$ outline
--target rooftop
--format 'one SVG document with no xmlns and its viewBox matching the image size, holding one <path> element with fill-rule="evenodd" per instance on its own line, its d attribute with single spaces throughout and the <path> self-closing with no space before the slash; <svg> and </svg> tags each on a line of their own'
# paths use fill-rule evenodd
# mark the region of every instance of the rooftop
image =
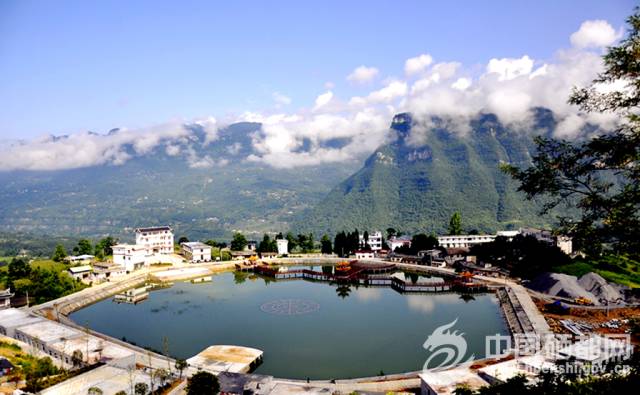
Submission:
<svg viewBox="0 0 640 395">
<path fill-rule="evenodd" d="M 211 248 L 210 246 L 204 243 L 197 241 L 193 242 L 185 242 L 181 243 L 181 245 L 186 246 L 190 248 Z"/>
<path fill-rule="evenodd" d="M 145 227 L 137 228 L 136 227 L 135 232 L 146 232 L 165 231 L 172 231 L 172 228 L 168 226 L 159 226 L 155 227 Z"/>
<path fill-rule="evenodd" d="M 448 395 L 453 394 L 457 387 L 464 385 L 468 386 L 471 389 L 478 389 L 489 384 L 481 378 L 475 373 L 466 368 L 457 368 L 443 371 L 426 371 L 420 374 L 421 381 L 425 382 L 437 395 Z"/>
<path fill-rule="evenodd" d="M 71 261 L 84 260 L 88 260 L 93 259 L 96 257 L 93 255 L 84 254 L 84 255 L 73 256 L 69 256 L 64 259 Z"/>
<path fill-rule="evenodd" d="M 260 350 L 246 347 L 225 345 L 215 345 L 207 348 L 192 358 L 188 359 L 188 364 L 210 371 L 219 372 L 228 371 L 226 372 L 241 373 L 248 372 L 252 364 L 261 358 L 264 353 Z"/>
<path fill-rule="evenodd" d="M 33 316 L 24 311 L 12 308 L 0 310 L 0 327 L 8 328 L 13 327 L 17 327 L 43 321 L 44 318 Z"/>
<path fill-rule="evenodd" d="M 83 333 L 52 321 L 42 320 L 42 321 L 24 326 L 20 327 L 19 331 L 32 338 L 34 338 L 44 343 L 53 343 L 65 339 L 71 339 L 79 336 Z"/>
<path fill-rule="evenodd" d="M 90 265 L 81 265 L 83 266 L 71 267 L 68 270 L 72 273 L 74 274 L 79 273 L 88 272 L 92 270 L 92 266 Z"/>
<path fill-rule="evenodd" d="M 83 353 L 83 358 L 87 358 L 87 350 L 89 350 L 89 363 L 95 363 L 100 361 L 105 362 L 111 360 L 115 360 L 132 356 L 133 352 L 125 348 L 91 335 L 84 335 L 67 340 L 62 340 L 50 345 L 50 347 L 66 355 L 72 355 L 75 350 L 81 350 Z"/>
<path fill-rule="evenodd" d="M 40 394 L 47 395 L 72 394 L 86 394 L 89 388 L 93 387 L 97 387 L 103 390 L 106 395 L 110 395 L 122 391 L 129 393 L 131 386 L 131 382 L 143 382 L 148 383 L 150 378 L 138 369 L 130 373 L 127 369 L 104 365 L 64 381 L 61 383 L 43 390 Z"/>
</svg>

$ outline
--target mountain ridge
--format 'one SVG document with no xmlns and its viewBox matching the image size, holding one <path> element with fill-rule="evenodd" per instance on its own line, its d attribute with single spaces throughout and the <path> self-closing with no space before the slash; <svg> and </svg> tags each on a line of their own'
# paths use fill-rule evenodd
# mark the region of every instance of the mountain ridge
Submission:
<svg viewBox="0 0 640 395">
<path fill-rule="evenodd" d="M 314 208 L 303 213 L 293 226 L 301 231 L 321 234 L 353 229 L 381 230 L 390 227 L 406 232 L 445 233 L 452 212 L 460 211 L 467 231 L 492 232 L 524 226 L 552 226 L 551 216 L 543 218 L 538 215 L 541 206 L 539 202 L 527 201 L 523 194 L 516 191 L 518 185 L 499 169 L 499 164 L 506 162 L 527 167 L 535 148 L 532 136 L 537 135 L 550 135 L 557 124 L 551 111 L 537 107 L 533 112 L 533 124 L 527 132 L 517 131 L 502 124 L 494 114 L 480 114 L 470 122 L 470 130 L 464 133 L 452 131 L 443 119 L 433 118 L 426 128 L 415 122 L 410 113 L 397 114 L 390 126 L 398 138 L 378 148 L 364 163 L 363 167 L 336 187 Z M 421 128 L 424 144 L 415 144 L 416 128 Z"/>
</svg>

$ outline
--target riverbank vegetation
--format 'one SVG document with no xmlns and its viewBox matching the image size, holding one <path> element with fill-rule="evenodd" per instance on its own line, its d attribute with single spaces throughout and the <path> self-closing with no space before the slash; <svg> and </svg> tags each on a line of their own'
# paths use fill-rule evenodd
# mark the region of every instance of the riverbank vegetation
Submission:
<svg viewBox="0 0 640 395">
<path fill-rule="evenodd" d="M 49 260 L 37 260 L 30 263 L 24 258 L 13 258 L 9 264 L 0 271 L 0 288 L 11 288 L 18 296 L 29 296 L 29 300 L 38 304 L 64 296 L 79 291 L 87 286 L 82 283 L 74 279 L 66 273 L 67 265 Z"/>
</svg>

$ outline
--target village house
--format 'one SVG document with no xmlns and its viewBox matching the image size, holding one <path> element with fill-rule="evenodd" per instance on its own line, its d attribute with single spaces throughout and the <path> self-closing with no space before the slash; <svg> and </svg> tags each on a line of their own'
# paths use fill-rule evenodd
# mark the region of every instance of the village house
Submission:
<svg viewBox="0 0 640 395">
<path fill-rule="evenodd" d="M 356 252 L 355 250 L 355 255 L 356 259 L 371 259 L 375 258 L 375 254 L 373 251 L 361 250 L 357 250 Z"/>
<path fill-rule="evenodd" d="M 93 280 L 98 282 L 109 281 L 113 279 L 117 279 L 125 275 L 126 275 L 126 268 L 118 264 L 106 262 L 93 263 Z"/>
<path fill-rule="evenodd" d="M 86 254 L 84 255 L 72 256 L 68 256 L 64 258 L 64 260 L 72 264 L 88 264 L 92 262 L 95 258 L 95 256 Z"/>
<path fill-rule="evenodd" d="M 0 310 L 0 335 L 11 337 L 15 337 L 15 329 L 27 325 L 43 321 L 45 318 L 31 315 L 25 311 L 12 308 L 8 309 Z"/>
<path fill-rule="evenodd" d="M 245 248 L 245 251 L 256 251 L 258 245 L 257 241 L 253 240 L 249 240 L 248 242 L 247 240 L 247 244 Z"/>
<path fill-rule="evenodd" d="M 27 344 L 35 349 L 44 353 L 60 361 L 64 360 L 64 355 L 58 350 L 51 347 L 53 344 L 63 340 L 68 341 L 74 338 L 82 336 L 82 332 L 76 330 L 55 322 L 43 319 L 42 321 L 19 327 L 15 329 L 15 338 Z"/>
<path fill-rule="evenodd" d="M 85 282 L 92 282 L 92 266 L 88 265 L 83 265 L 81 266 L 70 267 L 68 270 L 69 275 L 75 279 Z"/>
<path fill-rule="evenodd" d="M 382 234 L 379 230 L 368 234 L 368 238 L 366 241 L 363 234 L 359 234 L 359 243 L 360 247 L 364 249 L 368 245 L 372 251 L 376 252 L 382 249 Z"/>
<path fill-rule="evenodd" d="M 147 249 L 143 246 L 128 244 L 119 244 L 112 246 L 113 254 L 113 262 L 125 268 L 126 272 L 131 272 L 140 268 L 146 265 L 149 257 L 147 253 Z"/>
<path fill-rule="evenodd" d="M 174 235 L 171 227 L 167 226 L 160 226 L 156 227 L 135 228 L 136 245 L 146 248 L 148 255 L 159 254 L 170 254 L 174 253 Z"/>
<path fill-rule="evenodd" d="M 276 242 L 277 246 L 278 254 L 282 256 L 287 256 L 288 254 L 288 240 L 286 239 L 277 239 Z"/>
<path fill-rule="evenodd" d="M 411 237 L 409 236 L 393 236 L 386 241 L 386 243 L 392 253 L 393 252 L 397 249 L 395 248 L 405 247 L 410 248 L 411 246 Z"/>
<path fill-rule="evenodd" d="M 10 307 L 10 300 L 14 295 L 9 288 L 4 290 L 0 290 L 0 309 L 2 309 Z"/>
<path fill-rule="evenodd" d="M 495 240 L 496 235 L 447 235 L 443 236 L 437 236 L 439 246 L 446 248 L 469 248 L 474 245 L 491 242 Z"/>
<path fill-rule="evenodd" d="M 182 242 L 181 247 L 182 254 L 186 260 L 193 263 L 206 262 L 211 261 L 211 246 L 200 242 Z"/>
</svg>

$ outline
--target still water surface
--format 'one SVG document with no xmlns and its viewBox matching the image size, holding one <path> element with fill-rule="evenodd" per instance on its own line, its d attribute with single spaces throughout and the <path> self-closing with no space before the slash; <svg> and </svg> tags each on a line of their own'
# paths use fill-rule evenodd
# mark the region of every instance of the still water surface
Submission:
<svg viewBox="0 0 640 395">
<path fill-rule="evenodd" d="M 212 282 L 199 284 L 180 282 L 169 288 L 152 292 L 147 300 L 137 305 L 117 304 L 108 299 L 71 314 L 73 320 L 108 335 L 158 350 L 163 350 L 163 337 L 169 338 L 169 353 L 175 357 L 188 359 L 210 345 L 224 344 L 254 347 L 264 351 L 264 362 L 255 372 L 280 377 L 322 379 L 360 377 L 420 370 L 430 354 L 421 347 L 435 328 L 459 319 L 453 329 L 463 332 L 468 345 L 468 354 L 480 358 L 484 356 L 485 335 L 508 333 L 494 294 L 475 295 L 471 300 L 458 294 L 400 294 L 390 288 L 344 287 L 300 280 L 278 281 L 231 273 L 215 275 Z"/>
</svg>

